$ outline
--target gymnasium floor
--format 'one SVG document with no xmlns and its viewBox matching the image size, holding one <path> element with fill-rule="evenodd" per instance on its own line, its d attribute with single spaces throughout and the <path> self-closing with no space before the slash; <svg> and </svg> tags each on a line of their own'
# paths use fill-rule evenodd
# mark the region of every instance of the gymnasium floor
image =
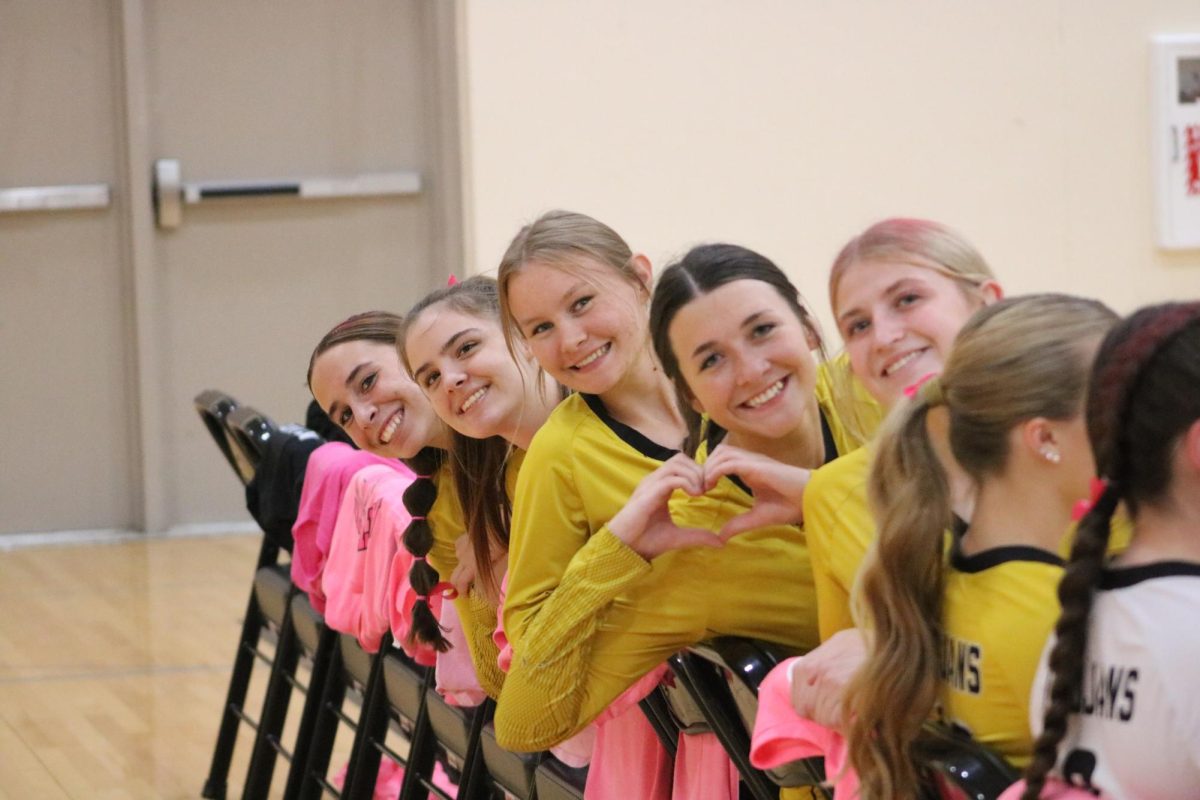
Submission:
<svg viewBox="0 0 1200 800">
<path fill-rule="evenodd" d="M 0 553 L 0 798 L 198 798 L 205 780 L 259 541 L 257 535 L 141 540 L 127 543 L 33 548 Z M 242 726 L 230 780 L 230 797 L 239 797 L 250 741 L 249 729 Z M 256 712 L 263 685 L 255 680 L 247 704 Z M 256 678 L 263 679 L 266 669 L 255 668 Z"/>
</svg>

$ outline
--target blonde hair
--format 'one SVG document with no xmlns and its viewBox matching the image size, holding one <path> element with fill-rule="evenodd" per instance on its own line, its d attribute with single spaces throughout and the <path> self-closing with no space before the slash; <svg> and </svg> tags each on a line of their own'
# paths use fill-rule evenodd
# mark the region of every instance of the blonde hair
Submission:
<svg viewBox="0 0 1200 800">
<path fill-rule="evenodd" d="M 856 589 L 869 641 L 867 660 L 850 685 L 846 698 L 851 763 L 860 775 L 863 799 L 915 796 L 917 777 L 910 748 L 939 694 L 944 547 L 944 535 L 953 522 L 949 481 L 928 434 L 927 419 L 930 408 L 945 404 L 949 413 L 949 437 L 952 456 L 977 485 L 1004 470 L 1009 458 L 1009 432 L 1022 421 L 1038 417 L 1069 419 L 1082 412 L 1091 360 L 1097 344 L 1118 317 L 1099 301 L 1048 293 L 1002 301 L 979 310 L 960 331 L 941 377 L 930 380 L 910 402 L 900 404 L 888 418 L 878 440 L 868 485 L 869 500 L 878 526 L 877 540 L 867 558 Z"/>
<path fill-rule="evenodd" d="M 900 263 L 932 270 L 956 282 L 965 295 L 982 303 L 981 288 L 986 282 L 996 280 L 992 270 L 978 250 L 960 234 L 941 223 L 922 219 L 894 217 L 877 222 L 845 244 L 833 262 L 829 277 L 830 307 L 836 317 L 838 310 L 836 298 L 839 285 L 846 271 L 855 264 L 887 262 Z M 866 441 L 874 431 L 875 420 L 865 417 L 856 403 L 850 406 L 842 424 L 857 438 Z M 853 397 L 856 393 L 856 383 L 849 366 L 835 361 L 830 372 L 830 382 L 841 397 Z"/>
<path fill-rule="evenodd" d="M 928 220 L 896 217 L 883 220 L 872 225 L 845 245 L 834 260 L 829 277 L 830 307 L 837 314 L 836 293 L 844 273 L 852 266 L 859 263 L 887 261 L 904 263 L 933 270 L 958 282 L 967 290 L 977 289 L 995 277 L 989 265 L 975 247 L 962 236 L 947 226 Z"/>
<path fill-rule="evenodd" d="M 644 285 L 632 266 L 634 254 L 628 244 L 610 227 L 588 215 L 562 210 L 551 210 L 520 229 L 504 253 L 498 269 L 500 316 L 505 337 L 511 350 L 515 341 L 523 337 L 511 312 L 509 300 L 509 283 L 525 264 L 535 261 L 568 271 L 581 271 L 580 259 L 587 258 L 603 265 L 648 295 L 650 287 Z"/>
</svg>

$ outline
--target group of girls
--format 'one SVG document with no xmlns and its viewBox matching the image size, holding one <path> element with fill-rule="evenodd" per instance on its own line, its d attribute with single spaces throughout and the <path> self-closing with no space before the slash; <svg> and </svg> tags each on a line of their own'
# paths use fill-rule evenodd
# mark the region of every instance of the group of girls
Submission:
<svg viewBox="0 0 1200 800">
<path fill-rule="evenodd" d="M 1026 797 L 1036 797 L 1049 773 L 1116 797 L 1181 796 L 1159 786 L 1200 786 L 1200 702 L 1182 663 L 1200 641 L 1174 628 L 1174 609 L 1199 596 L 1200 448 L 1200 304 L 1151 308 L 1123 322 L 1099 302 L 1060 294 L 1004 299 L 999 282 L 972 245 L 938 223 L 894 218 L 874 225 L 843 248 L 830 273 L 830 299 L 846 353 L 834 361 L 801 294 L 774 262 L 732 243 L 700 245 L 654 277 L 650 262 L 603 222 L 556 210 L 520 230 L 499 262 L 498 278 L 474 277 L 431 293 L 404 316 L 366 330 L 355 317 L 327 334 L 312 357 L 309 384 L 322 409 L 364 450 L 411 461 L 437 491 L 423 525 L 406 543 L 415 551 L 413 636 L 446 648 L 429 596 L 453 583 L 458 613 L 482 689 L 497 700 L 496 739 L 513 750 L 541 750 L 587 734 L 590 797 L 735 797 L 737 776 L 702 752 L 671 763 L 635 704 L 654 687 L 670 654 L 715 635 L 763 639 L 808 655 L 788 664 L 795 713 L 841 731 L 864 799 L 912 796 L 919 780 L 911 749 L 921 727 L 933 718 L 962 729 L 1030 773 Z M 1035 744 L 1028 721 L 1034 679 L 1046 688 L 1044 729 Z M 1122 500 L 1134 523 L 1114 526 L 1114 509 Z M 1120 673 L 1129 700 L 1104 694 Z M 1036 727 L 1041 728 L 1041 691 L 1032 694 Z M 1072 511 L 1087 512 L 1074 532 Z"/>
</svg>

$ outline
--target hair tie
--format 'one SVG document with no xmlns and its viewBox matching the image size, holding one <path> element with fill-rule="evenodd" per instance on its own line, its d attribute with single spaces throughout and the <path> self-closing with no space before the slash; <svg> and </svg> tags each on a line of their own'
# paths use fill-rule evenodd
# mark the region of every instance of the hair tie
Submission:
<svg viewBox="0 0 1200 800">
<path fill-rule="evenodd" d="M 906 397 L 911 398 L 915 397 L 920 389 L 931 380 L 937 377 L 938 373 L 934 372 L 929 372 L 922 376 L 915 382 L 904 389 L 903 392 Z"/>
<path fill-rule="evenodd" d="M 413 521 L 425 520 L 428 518 L 423 515 L 410 515 L 410 520 Z"/>
<path fill-rule="evenodd" d="M 944 405 L 946 402 L 943 391 L 942 383 L 939 376 L 934 375 L 921 386 L 920 393 L 921 398 L 929 408 Z"/>
<path fill-rule="evenodd" d="M 920 378 L 913 384 L 904 389 L 904 395 L 910 398 L 918 397 L 929 407 L 942 406 L 945 402 L 940 376 L 934 372 L 930 372 Z"/>
<path fill-rule="evenodd" d="M 1089 497 L 1078 501 L 1074 504 L 1072 512 L 1072 520 L 1078 522 L 1087 515 L 1104 494 L 1115 483 L 1103 477 L 1092 477 L 1089 483 Z"/>
<path fill-rule="evenodd" d="M 455 275 L 451 273 L 447 281 L 447 287 L 452 287 L 454 286 L 459 282 Z"/>
<path fill-rule="evenodd" d="M 420 562 L 424 563 L 427 562 L 427 557 L 424 555 L 414 555 L 413 562 Z"/>
</svg>

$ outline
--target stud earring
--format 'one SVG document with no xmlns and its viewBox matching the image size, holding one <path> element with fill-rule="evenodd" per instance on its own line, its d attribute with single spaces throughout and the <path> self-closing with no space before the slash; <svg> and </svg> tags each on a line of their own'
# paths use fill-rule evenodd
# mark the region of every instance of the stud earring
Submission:
<svg viewBox="0 0 1200 800">
<path fill-rule="evenodd" d="M 1061 455 L 1059 451 L 1049 445 L 1044 445 L 1039 451 L 1041 456 L 1051 463 L 1056 464 L 1061 463 Z"/>
</svg>

